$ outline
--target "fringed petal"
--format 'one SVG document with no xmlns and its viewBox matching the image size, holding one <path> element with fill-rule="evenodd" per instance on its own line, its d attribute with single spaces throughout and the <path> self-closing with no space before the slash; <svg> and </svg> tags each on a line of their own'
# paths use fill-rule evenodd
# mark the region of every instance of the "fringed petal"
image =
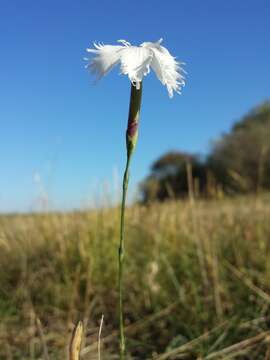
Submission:
<svg viewBox="0 0 270 360">
<path fill-rule="evenodd" d="M 140 46 L 146 47 L 153 52 L 153 56 L 151 64 L 151 67 L 155 72 L 157 76 L 161 83 L 167 87 L 168 91 L 170 97 L 173 97 L 173 91 L 180 93 L 182 88 L 185 84 L 184 77 L 184 71 L 182 68 L 180 63 L 175 60 L 175 59 L 169 52 L 166 48 L 160 45 L 162 40 L 161 38 L 158 42 L 154 43 L 144 43 Z"/>
<path fill-rule="evenodd" d="M 96 75 L 98 80 L 105 75 L 120 61 L 121 51 L 126 48 L 125 46 L 115 45 L 117 46 L 112 45 L 94 44 L 95 49 L 87 49 L 88 52 L 95 54 L 95 56 L 91 59 L 89 63 L 86 67 L 90 69 L 91 72 Z"/>
<path fill-rule="evenodd" d="M 150 69 L 150 62 L 151 64 L 153 54 L 149 49 L 141 47 L 130 46 L 125 48 L 125 49 L 121 51 L 120 59 L 121 63 L 121 72 L 129 77 L 130 81 L 138 88 L 140 88 L 140 83 L 145 75 L 149 74 Z"/>
</svg>

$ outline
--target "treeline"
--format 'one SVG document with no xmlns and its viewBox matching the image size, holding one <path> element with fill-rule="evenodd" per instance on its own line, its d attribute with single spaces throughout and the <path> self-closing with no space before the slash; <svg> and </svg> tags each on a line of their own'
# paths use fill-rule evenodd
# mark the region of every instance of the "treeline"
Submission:
<svg viewBox="0 0 270 360">
<path fill-rule="evenodd" d="M 170 152 L 163 155 L 152 164 L 150 173 L 140 186 L 141 200 L 145 203 L 154 200 L 163 201 L 169 198 L 176 198 L 188 196 L 202 196 L 209 197 L 221 194 L 254 193 L 270 189 L 270 101 L 267 101 L 252 110 L 233 126 L 230 132 L 222 136 L 219 140 L 215 141 L 209 154 L 206 158 L 193 154 L 184 153 L 176 151 Z"/>
</svg>

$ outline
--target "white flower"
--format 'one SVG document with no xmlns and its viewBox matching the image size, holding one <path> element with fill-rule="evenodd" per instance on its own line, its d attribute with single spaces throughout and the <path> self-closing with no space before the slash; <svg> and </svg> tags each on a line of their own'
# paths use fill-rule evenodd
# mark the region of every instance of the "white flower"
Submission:
<svg viewBox="0 0 270 360">
<path fill-rule="evenodd" d="M 97 79 L 99 79 L 109 72 L 115 65 L 120 64 L 121 73 L 127 75 L 132 83 L 138 90 L 144 75 L 145 77 L 150 71 L 150 67 L 153 69 L 161 83 L 167 87 L 170 97 L 173 97 L 173 91 L 180 93 L 181 87 L 185 85 L 184 77 L 183 75 L 184 71 L 181 66 L 183 63 L 178 63 L 165 47 L 161 46 L 162 39 L 154 43 L 150 42 L 145 42 L 138 46 L 133 46 L 128 42 L 124 40 L 117 41 L 122 45 L 107 45 L 94 43 L 95 49 L 87 49 L 88 52 L 95 54 L 86 67 L 90 69 L 91 72 L 97 75 Z"/>
</svg>

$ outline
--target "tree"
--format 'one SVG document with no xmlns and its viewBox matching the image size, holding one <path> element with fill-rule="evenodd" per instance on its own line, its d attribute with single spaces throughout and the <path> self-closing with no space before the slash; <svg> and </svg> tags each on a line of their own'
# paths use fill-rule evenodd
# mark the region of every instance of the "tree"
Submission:
<svg viewBox="0 0 270 360">
<path fill-rule="evenodd" d="M 203 195 L 211 196 L 220 193 L 221 188 L 226 194 L 257 192 L 263 189 L 270 190 L 270 102 L 268 101 L 256 107 L 239 121 L 235 123 L 230 132 L 224 135 L 218 140 L 214 144 L 206 161 L 202 161 L 199 156 L 176 151 L 168 152 L 162 156 L 152 164 L 150 175 L 141 183 L 141 197 L 143 202 L 147 202 L 151 200 L 156 200 L 163 201 L 169 198 L 176 198 L 183 197 L 194 192 Z"/>
<path fill-rule="evenodd" d="M 222 184 L 225 191 L 230 193 L 235 192 L 254 192 L 263 189 L 270 189 L 270 102 L 265 102 L 255 108 L 234 125 L 230 133 L 223 135 L 221 139 L 215 142 L 207 162 L 207 166 L 211 169 L 217 179 L 218 183 Z"/>
<path fill-rule="evenodd" d="M 171 151 L 162 156 L 152 164 L 150 174 L 140 185 L 142 202 L 146 203 L 152 200 L 156 200 L 163 201 L 170 198 L 176 198 L 185 196 L 194 190 L 194 179 L 196 179 L 198 191 L 200 191 L 205 187 L 206 179 L 206 173 L 204 165 L 196 155 L 174 151 Z"/>
</svg>

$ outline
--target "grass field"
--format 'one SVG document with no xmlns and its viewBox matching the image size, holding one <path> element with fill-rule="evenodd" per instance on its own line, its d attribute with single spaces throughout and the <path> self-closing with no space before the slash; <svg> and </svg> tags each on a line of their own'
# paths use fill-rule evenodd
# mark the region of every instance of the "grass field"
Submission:
<svg viewBox="0 0 270 360">
<path fill-rule="evenodd" d="M 256 197 L 191 202 L 186 201 L 152 205 L 148 207 L 133 206 L 127 213 L 125 292 L 126 332 L 128 340 L 129 359 L 235 359 L 266 360 L 270 357 L 270 196 Z M 102 336 L 102 360 L 118 359 L 117 352 L 117 254 L 119 223 L 119 209 L 102 209 L 83 213 L 0 216 L 0 359 L 66 359 L 67 345 L 76 320 L 82 319 L 86 330 L 82 354 L 82 359 L 98 359 L 97 344 L 100 319 L 104 313 Z"/>
</svg>

